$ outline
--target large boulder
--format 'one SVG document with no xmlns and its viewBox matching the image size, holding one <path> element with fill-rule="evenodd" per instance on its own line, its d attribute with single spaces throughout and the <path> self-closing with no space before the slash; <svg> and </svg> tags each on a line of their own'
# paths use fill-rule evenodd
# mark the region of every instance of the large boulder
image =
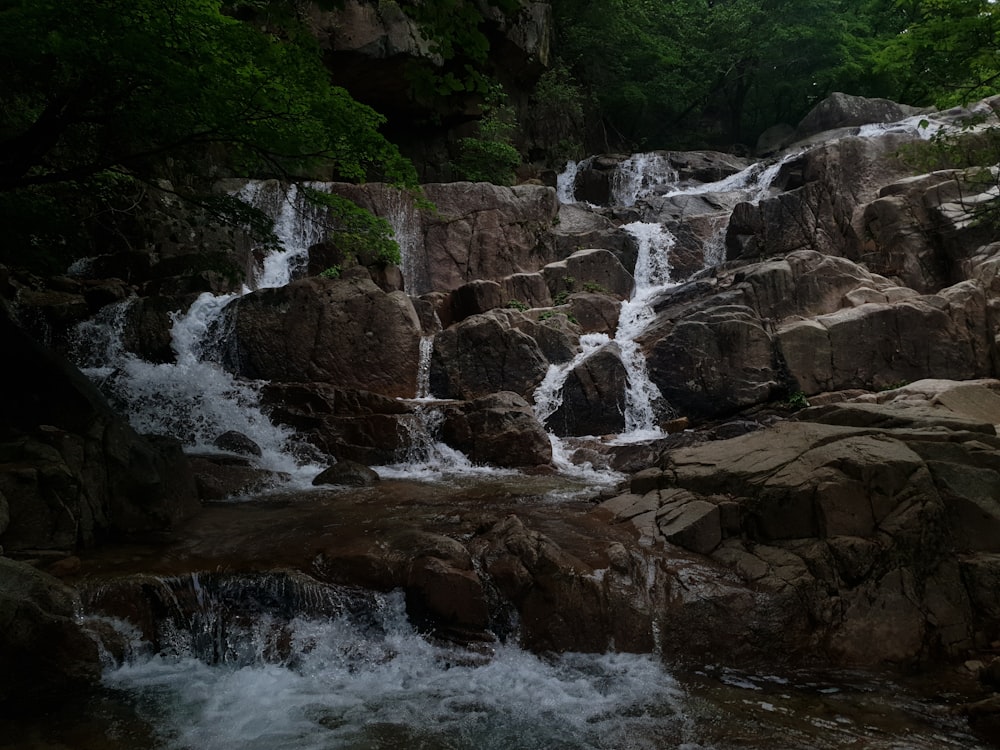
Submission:
<svg viewBox="0 0 1000 750">
<path fill-rule="evenodd" d="M 84 631 L 78 618 L 79 602 L 73 591 L 56 579 L 26 564 L 0 557 L 0 705 L 29 706 L 38 699 L 48 701 L 61 694 L 96 684 L 99 680 L 101 668 L 97 645 Z"/>
<path fill-rule="evenodd" d="M 629 493 L 607 501 L 607 510 L 649 535 L 721 562 L 766 599 L 798 611 L 797 622 L 806 624 L 800 639 L 844 663 L 914 662 L 936 651 L 956 655 L 996 637 L 995 606 L 985 604 L 983 593 L 994 575 L 988 561 L 1000 550 L 1000 507 L 995 500 L 1000 482 L 1000 442 L 990 421 L 1000 412 L 995 380 L 970 386 L 940 381 L 927 381 L 882 403 L 844 403 L 803 411 L 799 422 L 786 422 L 744 436 L 670 451 L 659 467 L 635 475 Z M 752 614 L 749 630 L 759 626 L 758 616 Z"/>
<path fill-rule="evenodd" d="M 227 366 L 236 373 L 247 377 L 287 382 L 324 382 L 341 388 L 366 390 L 393 397 L 414 397 L 421 330 L 419 320 L 410 299 L 402 292 L 384 293 L 363 273 L 336 280 L 309 278 L 293 282 L 283 287 L 257 291 L 242 297 L 231 305 L 229 320 L 232 326 Z"/>
<path fill-rule="evenodd" d="M 550 464 L 552 457 L 550 440 L 525 399 L 515 393 L 500 392 L 462 404 L 443 406 L 444 419 L 440 427 L 440 437 L 444 443 L 462 452 L 473 462 L 504 467 L 528 467 Z"/>
<path fill-rule="evenodd" d="M 979 291 L 978 313 L 969 314 L 962 307 L 955 316 L 946 296 L 916 297 L 893 304 L 874 301 L 810 319 L 789 322 L 778 329 L 777 340 L 789 373 L 805 394 L 852 388 L 879 388 L 923 378 L 968 379 L 990 374 L 992 366 L 985 319 L 985 301 Z"/>
<path fill-rule="evenodd" d="M 518 314 L 511 311 L 495 311 L 487 314 L 473 316 L 443 331 L 435 337 L 430 372 L 430 390 L 438 397 L 466 400 L 478 398 L 499 391 L 511 391 L 527 397 L 543 378 L 548 368 L 548 363 L 535 340 L 512 324 L 511 319 Z"/>
<path fill-rule="evenodd" d="M 877 198 L 865 206 L 861 220 L 865 238 L 860 257 L 867 266 L 883 274 L 899 278 L 903 284 L 923 293 L 933 293 L 965 278 L 962 262 L 993 237 L 988 224 L 977 221 L 979 209 L 993 199 L 992 179 L 958 170 L 942 170 L 897 181 L 881 189 Z"/>
<path fill-rule="evenodd" d="M 323 383 L 269 383 L 262 390 L 262 400 L 270 419 L 293 429 L 298 438 L 328 456 L 373 465 L 393 463 L 407 450 L 407 426 L 412 420 L 411 408 L 400 400 L 365 391 L 339 389 Z"/>
<path fill-rule="evenodd" d="M 625 394 L 628 384 L 627 373 L 621 361 L 619 346 L 612 342 L 603 347 L 570 371 L 563 385 L 561 406 L 546 420 L 547 427 L 559 436 L 616 434 L 625 431 Z"/>
<path fill-rule="evenodd" d="M 531 273 L 556 259 L 549 232 L 557 215 L 558 203 L 553 189 L 541 186 L 527 185 L 503 187 L 485 183 L 441 183 L 424 185 L 425 196 L 435 205 L 435 211 L 422 214 L 422 243 L 431 274 L 430 285 L 433 290 L 450 290 L 470 281 L 482 279 L 499 280 L 513 273 Z"/>
<path fill-rule="evenodd" d="M 885 99 L 856 96 L 834 92 L 814 106 L 800 122 L 794 136 L 800 140 L 822 132 L 846 127 L 893 123 L 917 115 L 926 113 L 930 110 L 908 106 Z"/>
<path fill-rule="evenodd" d="M 614 295 L 622 299 L 629 297 L 634 286 L 634 278 L 611 252 L 597 248 L 578 250 L 564 260 L 547 265 L 541 270 L 554 299 L 561 293 L 565 294 L 584 291 L 600 291 Z"/>
<path fill-rule="evenodd" d="M 740 409 L 772 399 L 781 387 L 781 377 L 775 363 L 771 334 L 755 311 L 743 305 L 730 304 L 694 311 L 670 325 L 655 327 L 643 337 L 650 378 L 670 405 L 681 414 L 698 420 L 732 414 Z"/>
</svg>

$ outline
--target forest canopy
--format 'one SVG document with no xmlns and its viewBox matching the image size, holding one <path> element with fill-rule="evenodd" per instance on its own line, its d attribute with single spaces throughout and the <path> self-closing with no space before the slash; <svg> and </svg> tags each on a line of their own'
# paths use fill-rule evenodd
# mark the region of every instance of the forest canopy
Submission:
<svg viewBox="0 0 1000 750">
<path fill-rule="evenodd" d="M 553 0 L 557 23 L 556 54 L 597 105 L 594 120 L 604 127 L 600 137 L 610 146 L 622 144 L 645 148 L 749 144 L 767 127 L 782 122 L 795 124 L 813 105 L 833 91 L 890 98 L 908 104 L 949 106 L 998 92 L 1000 65 L 997 5 L 990 0 L 671 0 Z"/>
</svg>

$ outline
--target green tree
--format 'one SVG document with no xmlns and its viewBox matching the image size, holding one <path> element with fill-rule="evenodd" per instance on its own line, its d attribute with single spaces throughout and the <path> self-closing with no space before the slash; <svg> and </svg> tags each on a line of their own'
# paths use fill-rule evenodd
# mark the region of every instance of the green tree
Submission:
<svg viewBox="0 0 1000 750">
<path fill-rule="evenodd" d="M 892 38 L 876 55 L 880 72 L 890 77 L 901 96 L 915 104 L 935 104 L 946 107 L 967 102 L 1000 92 L 1000 10 L 992 0 L 896 0 L 894 9 L 904 20 L 904 31 Z"/>
<path fill-rule="evenodd" d="M 220 170 L 246 175 L 295 177 L 322 165 L 333 177 L 353 181 L 377 178 L 403 184 L 415 184 L 413 168 L 379 132 L 382 117 L 329 83 L 314 39 L 290 27 L 264 32 L 227 14 L 218 0 L 0 0 L 0 157 L 0 213 L 9 214 L 13 204 L 64 203 L 74 197 L 92 203 L 93 184 L 113 172 L 141 182 L 169 177 L 179 186 L 195 182 L 190 176 L 211 177 Z"/>
</svg>

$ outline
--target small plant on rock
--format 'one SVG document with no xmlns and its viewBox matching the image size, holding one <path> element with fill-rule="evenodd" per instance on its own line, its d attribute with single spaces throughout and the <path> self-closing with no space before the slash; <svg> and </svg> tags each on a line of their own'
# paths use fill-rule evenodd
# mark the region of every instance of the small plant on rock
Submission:
<svg viewBox="0 0 1000 750">
<path fill-rule="evenodd" d="M 517 299 L 512 299 L 507 302 L 506 307 L 508 308 L 517 310 L 522 312 L 530 309 L 527 304 Z"/>
<path fill-rule="evenodd" d="M 809 407 L 809 402 L 805 394 L 801 391 L 796 391 L 789 396 L 786 402 L 787 406 L 795 410 L 797 410 Z"/>
</svg>

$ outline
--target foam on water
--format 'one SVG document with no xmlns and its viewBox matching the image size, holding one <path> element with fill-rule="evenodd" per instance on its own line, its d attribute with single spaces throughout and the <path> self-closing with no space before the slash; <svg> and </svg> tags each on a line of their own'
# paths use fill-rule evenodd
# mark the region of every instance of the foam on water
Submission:
<svg viewBox="0 0 1000 750">
<path fill-rule="evenodd" d="M 384 747 L 464 748 L 516 750 L 520 748 L 674 748 L 685 738 L 686 724 L 682 715 L 683 691 L 653 657 L 619 654 L 589 655 L 569 654 L 543 659 L 512 645 L 497 645 L 487 654 L 429 642 L 414 631 L 405 616 L 405 604 L 400 593 L 383 596 L 381 608 L 374 613 L 293 619 L 281 629 L 287 655 L 276 661 L 254 658 L 241 663 L 208 664 L 189 653 L 142 657 L 105 671 L 105 685 L 137 695 L 140 709 L 157 728 L 166 748 L 210 750 L 299 750 Z"/>
</svg>

